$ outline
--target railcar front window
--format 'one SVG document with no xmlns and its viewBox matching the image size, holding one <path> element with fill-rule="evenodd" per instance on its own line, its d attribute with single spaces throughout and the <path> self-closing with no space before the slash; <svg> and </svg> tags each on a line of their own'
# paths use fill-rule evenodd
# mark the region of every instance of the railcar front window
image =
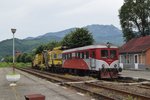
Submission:
<svg viewBox="0 0 150 100">
<path fill-rule="evenodd" d="M 117 56 L 116 50 L 110 50 L 110 58 L 116 58 Z"/>
<path fill-rule="evenodd" d="M 108 50 L 101 50 L 101 57 L 104 58 L 108 58 Z"/>
</svg>

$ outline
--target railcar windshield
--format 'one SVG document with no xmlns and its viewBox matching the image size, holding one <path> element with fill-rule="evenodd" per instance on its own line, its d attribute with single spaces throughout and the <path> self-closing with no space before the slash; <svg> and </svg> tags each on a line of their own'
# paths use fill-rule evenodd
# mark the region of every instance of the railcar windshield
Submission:
<svg viewBox="0 0 150 100">
<path fill-rule="evenodd" d="M 101 57 L 104 58 L 108 58 L 108 50 L 101 50 Z"/>
<path fill-rule="evenodd" d="M 110 50 L 110 58 L 116 58 L 117 57 L 117 53 L 116 50 Z"/>
<path fill-rule="evenodd" d="M 101 50 L 101 58 L 109 58 L 113 59 L 117 57 L 117 51 L 115 50 Z"/>
</svg>

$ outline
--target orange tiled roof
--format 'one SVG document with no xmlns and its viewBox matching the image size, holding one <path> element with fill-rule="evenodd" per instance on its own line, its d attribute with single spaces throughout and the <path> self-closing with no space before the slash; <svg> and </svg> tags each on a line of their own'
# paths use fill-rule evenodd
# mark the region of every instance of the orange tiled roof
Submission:
<svg viewBox="0 0 150 100">
<path fill-rule="evenodd" d="M 146 36 L 144 37 L 136 38 L 132 39 L 121 47 L 119 50 L 120 53 L 130 53 L 143 52 L 150 48 L 150 36 Z"/>
</svg>

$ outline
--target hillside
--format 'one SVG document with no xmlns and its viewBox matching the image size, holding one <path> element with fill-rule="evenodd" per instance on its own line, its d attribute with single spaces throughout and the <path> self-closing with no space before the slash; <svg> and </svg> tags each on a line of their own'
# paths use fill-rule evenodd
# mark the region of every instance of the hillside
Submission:
<svg viewBox="0 0 150 100">
<path fill-rule="evenodd" d="M 19 39 L 15 39 L 15 50 L 18 51 L 25 52 L 29 52 L 33 50 L 35 48 L 41 44 L 48 43 L 48 42 L 53 40 L 60 41 L 61 39 L 61 38 L 53 36 L 50 37 L 40 38 L 28 39 L 30 38 L 26 39 L 22 39 L 24 40 Z M 8 55 L 12 55 L 12 39 L 7 39 L 9 40 L 5 40 L 1 42 L 0 43 L 0 58 L 2 58 L 4 56 Z"/>
<path fill-rule="evenodd" d="M 72 31 L 76 28 L 69 28 L 71 29 L 62 30 L 64 31 L 54 32 L 50 32 L 40 36 L 36 37 L 29 37 L 25 39 L 15 39 L 16 49 L 17 50 L 23 52 L 27 52 L 31 51 L 35 48 L 41 44 L 48 43 L 48 42 L 53 40 L 60 41 L 65 35 L 71 31 Z M 117 45 L 122 45 L 123 43 L 122 33 L 119 29 L 112 25 L 89 25 L 85 27 L 92 33 L 92 34 L 94 38 L 96 43 L 103 43 L 110 42 Z M 0 59 L 2 56 L 11 55 L 12 53 L 12 39 L 7 39 L 9 40 L 5 40 L 1 42 L 0 43 Z"/>
</svg>

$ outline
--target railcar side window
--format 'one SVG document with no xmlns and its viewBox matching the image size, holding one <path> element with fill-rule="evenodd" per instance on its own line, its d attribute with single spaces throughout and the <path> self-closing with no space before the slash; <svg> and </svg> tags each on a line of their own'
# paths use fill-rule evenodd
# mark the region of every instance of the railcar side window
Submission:
<svg viewBox="0 0 150 100">
<path fill-rule="evenodd" d="M 84 52 L 80 53 L 82 54 L 81 57 L 83 60 L 84 58 Z"/>
<path fill-rule="evenodd" d="M 116 58 L 117 56 L 116 50 L 110 50 L 110 58 Z"/>
<path fill-rule="evenodd" d="M 94 58 L 95 58 L 95 52 L 93 50 L 92 53 L 91 57 Z"/>
<path fill-rule="evenodd" d="M 66 54 L 68 55 L 68 59 L 71 59 L 71 53 L 68 53 L 70 54 Z"/>
<path fill-rule="evenodd" d="M 75 56 L 75 53 L 72 53 L 72 58 L 76 57 Z"/>
<path fill-rule="evenodd" d="M 89 52 L 87 50 L 86 55 L 86 59 L 89 59 Z"/>
<path fill-rule="evenodd" d="M 101 50 L 101 57 L 104 58 L 108 58 L 108 50 Z"/>
<path fill-rule="evenodd" d="M 67 59 L 69 59 L 69 54 L 67 54 Z"/>
<path fill-rule="evenodd" d="M 67 59 L 67 54 L 65 54 L 65 59 Z"/>
<path fill-rule="evenodd" d="M 72 53 L 70 53 L 70 59 L 72 59 Z"/>
<path fill-rule="evenodd" d="M 80 52 L 78 52 L 78 58 L 80 58 Z"/>
<path fill-rule="evenodd" d="M 78 54 L 79 53 L 75 52 L 75 58 L 78 58 Z"/>
</svg>

